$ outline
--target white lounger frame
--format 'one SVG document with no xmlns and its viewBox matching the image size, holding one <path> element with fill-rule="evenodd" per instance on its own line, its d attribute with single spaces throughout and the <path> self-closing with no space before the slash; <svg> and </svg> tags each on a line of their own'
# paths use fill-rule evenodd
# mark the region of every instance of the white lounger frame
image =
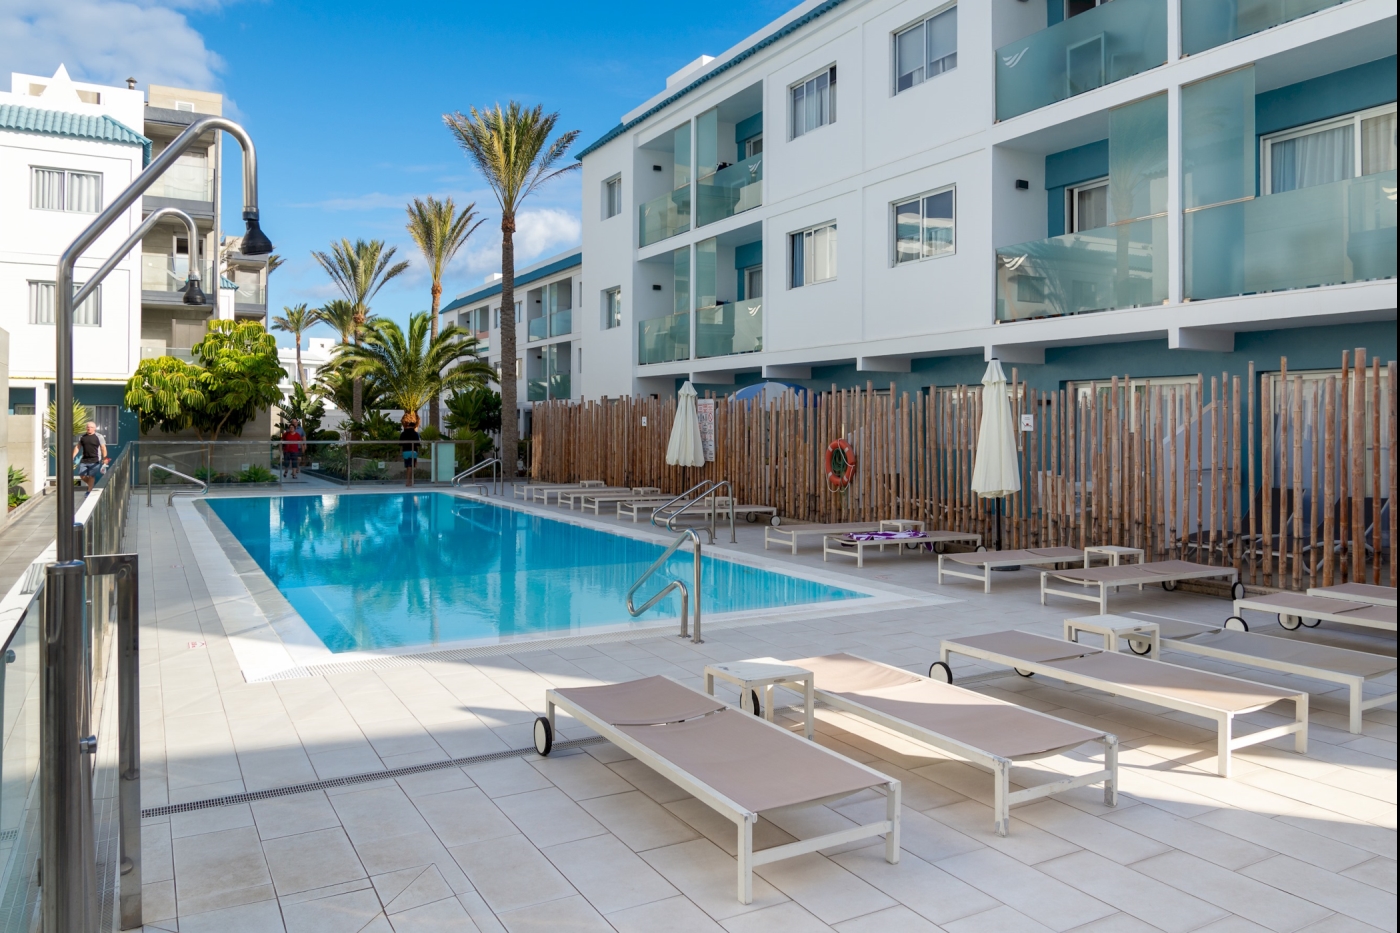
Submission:
<svg viewBox="0 0 1400 933">
<path fill-rule="evenodd" d="M 834 533 L 824 525 L 792 525 L 784 527 L 772 526 L 765 528 L 764 543 L 765 550 L 769 549 L 770 543 L 780 544 L 790 549 L 792 554 L 797 555 L 798 537 L 816 535 L 823 537 Z M 878 523 L 861 523 L 849 531 L 870 533 L 879 529 Z M 814 527 L 827 530 L 813 530 Z"/>
<path fill-rule="evenodd" d="M 1041 571 L 1040 604 L 1046 606 L 1046 595 L 1051 594 L 1097 604 L 1101 615 L 1109 615 L 1108 602 L 1109 591 L 1120 587 L 1154 583 L 1174 583 L 1183 580 L 1229 577 L 1232 589 L 1238 578 L 1238 570 L 1227 567 L 1209 567 L 1198 571 L 1180 571 L 1170 574 L 1144 572 L 1138 576 L 1108 581 L 1081 580 L 1052 571 Z M 1078 585 L 1080 590 L 1072 590 L 1053 588 L 1048 583 L 1051 577 Z M 1098 586 L 1098 595 L 1087 593 L 1085 588 Z M 1140 565 L 1120 565 L 1129 568 Z"/>
<path fill-rule="evenodd" d="M 1231 751 L 1293 733 L 1295 752 L 1305 755 L 1307 748 L 1308 713 L 1309 693 L 1303 692 L 1241 711 L 1227 711 L 1178 698 L 1165 696 L 1127 684 L 1109 681 L 1052 666 L 962 644 L 944 639 L 940 646 L 940 659 L 946 664 L 954 653 L 977 659 L 1005 665 L 1019 671 L 1036 674 L 1173 710 L 1215 720 L 1217 724 L 1217 763 L 1220 776 L 1230 778 Z M 1233 736 L 1233 720 L 1236 715 L 1254 712 L 1287 698 L 1295 702 L 1295 719 L 1294 723 L 1263 729 L 1237 738 Z M 1265 686 L 1225 675 L 1215 675 L 1256 687 Z M 1137 658 L 1144 664 L 1166 664 L 1147 658 Z M 1189 668 L 1194 673 L 1203 673 Z"/>
<path fill-rule="evenodd" d="M 1242 609 L 1247 609 L 1270 613 L 1280 616 L 1297 616 L 1300 620 L 1305 618 L 1375 628 L 1385 631 L 1396 632 L 1398 627 L 1393 623 L 1389 624 L 1350 616 L 1342 613 L 1323 613 L 1311 612 L 1303 614 L 1264 602 L 1268 597 L 1247 597 L 1233 601 L 1233 614 L 1239 617 Z M 1359 600 L 1345 600 L 1331 596 L 1323 596 L 1329 599 L 1335 598 L 1339 602 L 1351 602 L 1374 606 L 1378 605 L 1373 603 L 1363 603 Z"/>
<path fill-rule="evenodd" d="M 887 786 L 886 819 L 758 851 L 753 850 L 753 833 L 760 814 L 744 808 L 618 729 L 591 714 L 587 710 L 550 689 L 545 692 L 546 714 L 553 734 L 557 735 L 556 707 L 562 708 L 574 718 L 648 766 L 736 824 L 738 832 L 737 841 L 738 900 L 744 904 L 752 903 L 752 877 L 754 867 L 862 839 L 882 835 L 886 836 L 885 855 L 887 863 L 896 864 L 899 859 L 901 782 L 814 743 L 811 747 L 868 772 L 878 780 L 871 783 Z M 758 717 L 750 717 L 752 721 L 796 739 L 792 732 Z M 814 800 L 792 806 L 821 804 L 825 800 Z"/>
<path fill-rule="evenodd" d="M 594 488 L 604 486 L 606 482 L 599 480 L 590 480 L 575 484 L 550 484 L 538 483 L 517 485 L 513 486 L 513 497 L 528 501 L 534 501 L 536 491 L 542 489 L 583 488 Z"/>
<path fill-rule="evenodd" d="M 980 544 L 981 535 L 972 533 L 941 536 L 947 534 L 939 532 L 940 536 L 932 540 L 915 538 L 864 540 L 850 541 L 845 538 L 845 533 L 823 535 L 823 562 L 828 561 L 828 555 L 855 556 L 858 568 L 863 568 L 863 551 L 869 547 L 875 547 L 882 552 L 886 546 L 895 546 L 899 557 L 906 550 L 905 545 L 915 545 L 957 543 L 967 543 Z M 944 555 L 939 555 L 940 564 Z"/>
<path fill-rule="evenodd" d="M 1396 607 L 1397 603 L 1396 599 L 1388 599 L 1384 597 L 1366 596 L 1347 594 L 1332 591 L 1327 587 L 1314 587 L 1307 590 L 1306 595 L 1323 598 L 1336 599 L 1349 602 L 1362 603 L 1380 606 Z"/>
<path fill-rule="evenodd" d="M 590 510 L 596 515 L 600 515 L 600 505 L 605 504 L 619 505 L 623 502 L 645 496 L 659 494 L 659 489 L 655 487 L 639 487 L 629 492 L 591 493 L 584 491 L 584 495 L 580 498 L 580 511 L 585 512 Z M 572 509 L 572 500 L 569 508 Z"/>
<path fill-rule="evenodd" d="M 1049 563 L 1067 563 L 1072 559 L 1067 557 L 1049 558 L 1015 559 L 1004 560 L 990 559 L 982 563 L 982 573 L 974 573 L 967 570 L 948 569 L 945 565 L 945 559 L 951 555 L 939 555 L 938 568 L 938 585 L 943 585 L 945 575 L 983 582 L 984 593 L 990 594 L 991 590 L 992 570 L 998 567 L 1016 567 L 1026 565 L 1034 566 Z M 971 566 L 954 561 L 954 565 L 960 567 Z M 990 557 L 995 551 L 985 552 Z M 1073 559 L 1082 559 L 1082 552 L 1080 558 Z"/>
<path fill-rule="evenodd" d="M 1004 837 L 1009 833 L 1009 811 L 1012 806 L 1084 786 L 1104 783 L 1104 805 L 1114 807 L 1117 802 L 1118 740 L 1114 734 L 1102 733 L 1097 740 L 1104 746 L 1105 767 L 1100 770 L 1015 791 L 1010 791 L 1011 769 L 1015 763 L 1048 757 L 1086 744 L 1081 742 L 1030 755 L 1005 758 L 867 706 L 842 695 L 815 688 L 815 697 L 832 707 L 953 755 L 991 771 L 994 779 L 994 828 L 997 835 Z M 1066 721 L 1025 707 L 1018 707 L 1025 713 L 1061 723 Z M 900 668 L 891 668 L 906 674 L 913 673 Z M 853 654 L 862 661 L 870 660 Z M 870 661 L 885 667 L 892 666 Z M 933 679 L 914 674 L 926 680 Z"/>
</svg>

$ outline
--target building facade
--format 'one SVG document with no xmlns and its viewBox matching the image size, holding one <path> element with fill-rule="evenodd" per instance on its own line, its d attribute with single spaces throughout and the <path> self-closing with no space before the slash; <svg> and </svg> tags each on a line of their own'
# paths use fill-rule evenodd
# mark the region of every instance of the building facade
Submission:
<svg viewBox="0 0 1400 933">
<path fill-rule="evenodd" d="M 912 0 L 817 0 L 803 4 L 717 57 L 703 56 L 670 77 L 662 90 L 583 151 L 583 248 L 588 261 L 574 315 L 573 341 L 591 365 L 572 382 L 573 395 L 670 394 L 684 378 L 719 391 L 771 377 L 810 384 L 926 386 L 976 382 L 992 356 L 1020 367 L 1022 378 L 1048 389 L 1062 380 L 1243 371 L 1251 359 L 1270 369 L 1288 355 L 1291 369 L 1336 367 L 1342 350 L 1360 346 L 1393 356 L 1396 314 L 1396 8 L 1386 0 L 1275 6 L 1198 0 L 993 0 L 981 4 Z"/>
</svg>

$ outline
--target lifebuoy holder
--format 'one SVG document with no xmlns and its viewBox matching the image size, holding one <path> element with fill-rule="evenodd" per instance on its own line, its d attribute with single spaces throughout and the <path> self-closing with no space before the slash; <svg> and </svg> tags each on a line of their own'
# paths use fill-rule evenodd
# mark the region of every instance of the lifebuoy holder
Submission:
<svg viewBox="0 0 1400 933">
<path fill-rule="evenodd" d="M 829 487 L 835 490 L 843 489 L 849 486 L 855 474 L 857 463 L 856 455 L 850 443 L 841 437 L 829 443 L 825 456 L 825 464 Z"/>
</svg>

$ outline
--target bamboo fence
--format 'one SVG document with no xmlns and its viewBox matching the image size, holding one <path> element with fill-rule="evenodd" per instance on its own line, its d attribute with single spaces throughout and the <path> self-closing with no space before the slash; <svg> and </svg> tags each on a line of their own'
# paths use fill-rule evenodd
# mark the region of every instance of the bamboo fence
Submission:
<svg viewBox="0 0 1400 933">
<path fill-rule="evenodd" d="M 1178 558 L 1237 567 L 1248 584 L 1291 589 L 1358 581 L 1396 585 L 1394 492 L 1396 480 L 1396 363 L 1371 359 L 1360 349 L 1344 353 L 1338 370 L 1290 374 L 1286 358 L 1272 373 L 1204 376 L 1157 381 L 1122 376 L 1044 391 L 1028 387 L 1013 368 L 1010 389 L 1018 435 L 1023 490 L 1002 502 L 1001 547 L 1120 545 L 1142 548 L 1150 560 Z M 787 395 L 771 403 L 717 399 L 713 461 L 700 468 L 674 467 L 663 462 L 677 401 L 645 397 L 536 403 L 533 416 L 532 473 L 541 482 L 601 479 L 613 486 L 654 486 L 676 494 L 703 480 L 729 480 L 740 503 L 775 505 L 784 519 L 827 523 L 901 518 L 922 520 L 932 527 L 979 533 L 994 543 L 998 524 L 991 500 L 980 499 L 969 489 L 981 412 L 981 386 L 930 387 L 913 393 L 867 383 L 867 387 Z M 825 463 L 827 444 L 844 437 L 856 451 L 857 468 L 851 485 L 838 490 L 828 479 Z"/>
</svg>

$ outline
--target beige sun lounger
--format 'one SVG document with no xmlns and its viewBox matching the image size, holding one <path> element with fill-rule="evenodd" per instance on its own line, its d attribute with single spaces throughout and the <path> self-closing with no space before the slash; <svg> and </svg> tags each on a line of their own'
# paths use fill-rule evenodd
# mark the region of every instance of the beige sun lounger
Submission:
<svg viewBox="0 0 1400 933">
<path fill-rule="evenodd" d="M 866 533 L 880 530 L 879 523 L 835 523 L 833 524 L 805 524 L 766 528 L 764 539 L 765 551 L 769 548 L 770 543 L 778 543 L 790 548 L 792 554 L 797 555 L 798 542 L 801 537 L 814 536 L 824 537 L 829 534 Z"/>
<path fill-rule="evenodd" d="M 855 540 L 850 536 L 867 532 L 847 532 L 840 534 L 827 534 L 823 536 L 823 561 L 827 562 L 829 555 L 855 556 L 858 568 L 863 568 L 864 550 L 872 547 L 882 551 L 888 546 L 894 546 L 898 557 L 906 550 L 905 545 L 930 545 L 931 550 L 938 545 L 950 543 L 963 543 L 975 546 L 981 543 L 981 535 L 973 533 L 962 533 L 935 529 L 921 531 L 915 536 L 889 539 Z"/>
<path fill-rule="evenodd" d="M 1349 729 L 1352 734 L 1361 734 L 1363 711 L 1397 701 L 1396 691 L 1366 700 L 1363 696 L 1364 682 L 1395 672 L 1400 664 L 1395 658 L 1250 632 L 1242 619 L 1233 616 L 1223 627 L 1152 616 L 1159 637 L 1151 642 L 1127 636 L 1130 650 L 1139 655 L 1151 652 L 1160 645 L 1179 651 L 1251 667 L 1297 675 L 1346 686 L 1349 691 Z M 1100 618 L 1131 624 L 1136 620 L 1110 616 Z"/>
<path fill-rule="evenodd" d="M 632 495 L 638 494 L 634 489 L 627 487 L 594 487 L 596 488 L 566 490 L 558 491 L 556 497 L 556 504 L 562 507 L 566 506 L 572 511 L 575 505 L 581 503 L 585 496 L 602 495 L 613 493 Z M 544 501 L 548 504 L 548 492 Z"/>
<path fill-rule="evenodd" d="M 1180 560 L 1170 560 L 1126 565 L 1081 569 L 1042 571 L 1040 603 L 1045 606 L 1047 593 L 1098 604 L 1101 615 L 1108 615 L 1107 601 L 1109 592 L 1123 586 L 1158 583 L 1166 590 L 1174 590 L 1180 580 L 1226 577 L 1232 581 L 1232 591 L 1242 596 L 1243 586 L 1237 581 L 1238 573 L 1234 568 L 1213 566 Z M 1079 585 L 1075 590 L 1052 588 L 1049 582 L 1051 578 Z M 1086 592 L 1085 587 L 1098 586 L 1097 596 Z"/>
<path fill-rule="evenodd" d="M 1083 549 L 1063 547 L 989 551 L 940 555 L 938 565 L 938 585 L 943 585 L 945 575 L 975 580 L 984 583 L 984 593 L 991 593 L 992 572 L 998 567 L 1013 567 L 1025 565 L 1040 565 L 1082 561 L 1085 556 Z M 948 562 L 969 567 L 979 567 L 981 572 L 972 573 L 947 567 Z"/>
<path fill-rule="evenodd" d="M 619 520 L 625 517 L 629 517 L 635 525 L 643 516 L 643 513 L 648 513 L 674 500 L 674 496 L 669 497 L 631 498 L 620 502 L 617 506 L 617 516 Z"/>
<path fill-rule="evenodd" d="M 601 482 L 589 481 L 589 485 L 576 484 L 541 486 L 534 487 L 533 491 L 530 497 L 530 501 L 549 504 L 550 497 L 554 496 L 557 503 L 559 495 L 567 495 L 579 490 L 603 491 L 609 489 L 616 489 L 620 487 L 610 487 Z"/>
<path fill-rule="evenodd" d="M 1346 583 L 1328 587 L 1310 587 L 1306 592 L 1308 596 L 1342 599 L 1353 602 L 1368 603 L 1373 605 L 1397 607 L 1397 588 L 1361 583 Z"/>
<path fill-rule="evenodd" d="M 570 484 L 553 484 L 539 483 L 518 485 L 514 486 L 514 497 L 534 502 L 535 491 L 543 489 L 586 488 L 594 488 L 606 486 L 605 482 L 601 480 L 588 480 Z"/>
<path fill-rule="evenodd" d="M 1230 777 L 1230 754 L 1233 750 L 1292 734 L 1296 753 L 1303 754 L 1307 751 L 1308 694 L 1154 660 L 1102 650 L 1028 632 L 1006 631 L 941 641 L 940 659 L 946 666 L 952 653 L 1011 667 L 1024 676 L 1038 674 L 1156 706 L 1213 719 L 1217 722 L 1217 765 L 1220 776 Z M 1265 709 L 1284 699 L 1294 701 L 1295 721 L 1237 737 L 1233 736 L 1234 717 Z"/>
<path fill-rule="evenodd" d="M 1079 725 L 958 686 L 850 654 L 836 654 L 784 662 L 814 672 L 816 698 L 830 706 L 990 770 L 994 776 L 994 830 L 1000 836 L 1008 835 L 1010 806 L 1084 786 L 1103 783 L 1105 806 L 1117 806 L 1117 739 L 1114 735 Z M 1104 768 L 1012 792 L 1009 787 L 1012 764 L 1056 755 L 1092 741 L 1103 744 Z"/>
<path fill-rule="evenodd" d="M 600 514 L 600 505 L 616 505 L 620 503 L 637 497 L 661 493 L 658 487 L 634 487 L 628 491 L 612 492 L 604 492 L 584 490 L 583 495 L 579 498 L 580 506 L 580 511 L 591 511 L 596 515 Z"/>
<path fill-rule="evenodd" d="M 715 698 L 659 675 L 629 682 L 602 686 L 547 689 L 546 716 L 535 720 L 536 750 L 547 756 L 552 745 L 556 706 L 738 825 L 738 900 L 751 904 L 753 867 L 870 837 L 885 835 L 885 858 L 891 864 L 898 862 L 901 783 L 758 717 L 739 711 Z M 761 812 L 833 801 L 870 788 L 885 788 L 887 819 L 757 851 L 753 849 L 753 832 Z"/>
<path fill-rule="evenodd" d="M 1277 614 L 1279 625 L 1288 630 L 1296 630 L 1302 625 L 1315 628 L 1322 621 L 1350 624 L 1397 632 L 1397 610 L 1395 606 L 1376 605 L 1363 602 L 1311 595 L 1311 589 L 1308 594 L 1285 592 L 1243 598 L 1234 600 L 1234 615 L 1243 619 L 1241 612 L 1246 609 Z"/>
</svg>

